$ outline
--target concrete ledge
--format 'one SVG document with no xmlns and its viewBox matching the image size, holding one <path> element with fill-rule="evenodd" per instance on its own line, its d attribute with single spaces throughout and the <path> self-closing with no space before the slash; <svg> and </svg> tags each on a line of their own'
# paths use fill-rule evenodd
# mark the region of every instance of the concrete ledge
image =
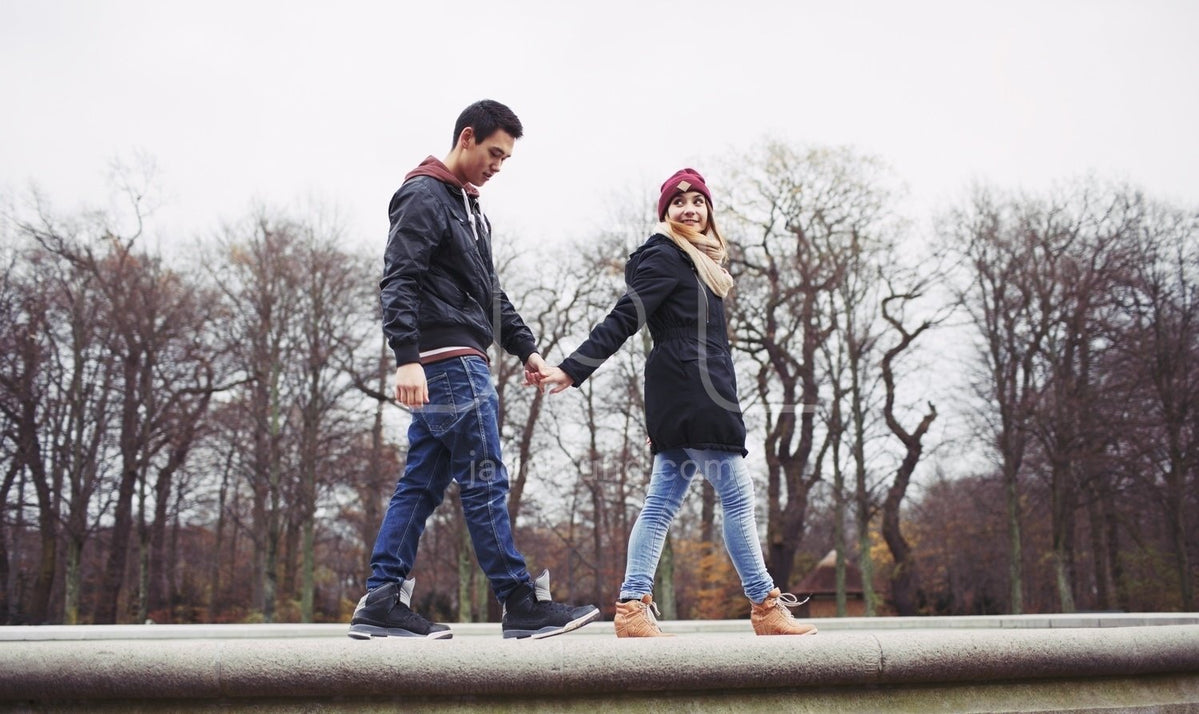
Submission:
<svg viewBox="0 0 1199 714">
<path fill-rule="evenodd" d="M 1185 625 L 1199 625 L 1199 613 L 1089 613 L 1084 614 L 1005 615 L 942 617 L 872 617 L 820 618 L 813 620 L 822 632 L 850 630 L 991 629 L 1042 629 Z M 341 638 L 346 636 L 348 624 L 284 624 L 198 624 L 178 625 L 0 626 L 0 642 L 56 640 L 163 639 L 241 639 L 330 637 Z M 661 621 L 661 627 L 668 632 L 678 634 L 745 634 L 751 631 L 748 619 Z M 500 637 L 500 629 L 497 623 L 450 623 L 455 637 Z M 615 636 L 611 621 L 591 624 L 571 636 Z"/>
<path fill-rule="evenodd" d="M 576 633 L 538 641 L 501 639 L 498 625 L 455 626 L 456 638 L 437 641 L 391 638 L 360 642 L 345 637 L 345 625 L 156 626 L 0 628 L 0 709 L 23 711 L 217 709 L 343 711 L 387 709 L 402 701 L 407 711 L 425 706 L 443 711 L 501 708 L 544 710 L 624 708 L 644 704 L 666 709 L 729 705 L 742 712 L 765 708 L 797 710 L 797 704 L 839 711 L 893 708 L 892 704 L 932 711 L 1018 710 L 1025 711 L 1096 711 L 1114 706 L 1122 710 L 1199 711 L 1199 624 L 1084 627 L 920 627 L 921 619 L 905 619 L 909 626 L 865 630 L 833 627 L 833 620 L 818 620 L 822 633 L 809 637 L 754 638 L 743 620 L 685 632 L 687 623 L 663 623 L 679 637 L 650 640 L 615 639 L 611 623 L 595 623 Z"/>
</svg>

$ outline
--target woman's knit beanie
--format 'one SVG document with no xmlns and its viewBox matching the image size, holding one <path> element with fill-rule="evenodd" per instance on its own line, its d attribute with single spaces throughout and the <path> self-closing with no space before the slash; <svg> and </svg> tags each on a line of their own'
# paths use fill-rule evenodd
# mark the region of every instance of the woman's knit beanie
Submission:
<svg viewBox="0 0 1199 714">
<path fill-rule="evenodd" d="M 683 168 L 676 172 L 662 184 L 660 197 L 658 203 L 658 220 L 664 220 L 666 215 L 669 204 L 677 194 L 692 191 L 696 191 L 704 195 L 710 207 L 712 203 L 710 191 L 705 184 L 703 177 L 693 168 Z"/>
</svg>

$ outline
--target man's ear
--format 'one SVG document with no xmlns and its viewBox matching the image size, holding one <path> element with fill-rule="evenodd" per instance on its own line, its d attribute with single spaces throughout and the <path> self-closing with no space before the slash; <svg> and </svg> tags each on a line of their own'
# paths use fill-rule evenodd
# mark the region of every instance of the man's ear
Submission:
<svg viewBox="0 0 1199 714">
<path fill-rule="evenodd" d="M 470 144 L 475 141 L 473 127 L 467 126 L 462 131 L 459 136 L 458 144 L 461 149 L 465 149 L 469 148 Z"/>
</svg>

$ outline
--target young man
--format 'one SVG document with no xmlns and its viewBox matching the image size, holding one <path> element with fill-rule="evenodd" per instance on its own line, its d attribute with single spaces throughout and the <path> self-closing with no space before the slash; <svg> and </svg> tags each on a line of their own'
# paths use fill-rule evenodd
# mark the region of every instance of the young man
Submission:
<svg viewBox="0 0 1199 714">
<path fill-rule="evenodd" d="M 531 332 L 499 286 L 492 259 L 490 224 L 479 208 L 477 189 L 498 173 L 524 131 L 518 118 L 503 104 L 485 99 L 464 109 L 455 126 L 452 149 L 442 162 L 431 156 L 409 173 L 389 204 L 390 227 L 381 286 L 384 333 L 396 358 L 395 399 L 413 410 L 406 468 L 389 503 L 372 554 L 368 589 L 353 614 L 349 636 L 360 639 L 381 636 L 452 637 L 448 626 L 432 623 L 410 609 L 413 581 L 408 578 L 427 519 L 442 499 L 451 479 L 459 483 L 462 507 L 477 558 L 503 608 L 503 637 L 548 637 L 578 628 L 600 616 L 596 606 L 571 607 L 550 600 L 548 571 L 533 582 L 514 543 L 506 503 L 508 484 L 497 425 L 497 395 L 488 366 L 487 348 L 494 342 L 525 364 L 526 384 L 536 384 L 545 365 Z"/>
</svg>

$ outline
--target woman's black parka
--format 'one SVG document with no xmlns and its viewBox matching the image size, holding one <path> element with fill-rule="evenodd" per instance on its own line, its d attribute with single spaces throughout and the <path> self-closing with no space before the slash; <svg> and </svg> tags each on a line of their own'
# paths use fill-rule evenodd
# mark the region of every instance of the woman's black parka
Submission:
<svg viewBox="0 0 1199 714">
<path fill-rule="evenodd" d="M 736 379 L 727 339 L 723 300 L 702 283 L 689 257 L 666 236 L 654 234 L 630 256 L 625 268 L 626 291 L 605 319 L 593 328 L 588 339 L 560 365 L 578 387 L 631 336 L 647 323 L 654 345 L 646 362 L 644 391 L 646 423 L 653 453 L 683 447 L 745 453 L 745 428 L 737 397 Z"/>
</svg>

